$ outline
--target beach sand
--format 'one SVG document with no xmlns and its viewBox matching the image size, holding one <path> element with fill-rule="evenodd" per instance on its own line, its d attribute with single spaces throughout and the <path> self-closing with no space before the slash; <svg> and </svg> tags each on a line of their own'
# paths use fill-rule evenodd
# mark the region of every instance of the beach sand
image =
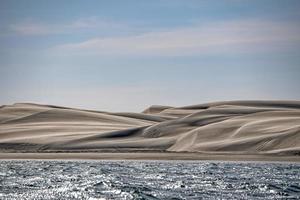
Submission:
<svg viewBox="0 0 300 200">
<path fill-rule="evenodd" d="M 251 155 L 225 154 L 212 154 L 190 153 L 169 153 L 171 152 L 163 153 L 94 153 L 89 153 L 0 153 L 0 160 L 12 160 L 10 159 L 19 160 L 142 160 L 163 160 L 170 161 L 175 160 L 198 161 L 251 161 L 274 162 L 300 162 L 300 156 L 289 156 L 267 155 L 256 155 L 258 154 Z"/>
</svg>

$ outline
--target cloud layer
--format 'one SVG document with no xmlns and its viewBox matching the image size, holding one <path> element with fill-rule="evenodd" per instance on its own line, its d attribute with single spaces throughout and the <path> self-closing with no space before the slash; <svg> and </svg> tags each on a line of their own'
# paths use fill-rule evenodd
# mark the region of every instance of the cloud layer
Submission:
<svg viewBox="0 0 300 200">
<path fill-rule="evenodd" d="M 84 18 L 79 18 L 73 21 L 62 23 L 64 22 L 58 23 L 45 23 L 37 21 L 38 20 L 27 19 L 21 22 L 10 25 L 9 30 L 19 35 L 28 36 L 41 36 L 45 35 L 68 34 L 73 34 L 79 31 L 86 31 L 90 30 L 95 31 L 113 30 L 126 28 L 127 25 L 113 21 L 100 19 L 96 17 L 88 17 Z"/>
<path fill-rule="evenodd" d="M 212 53 L 222 53 L 230 51 L 237 51 L 241 52 L 256 51 L 262 50 L 267 51 L 281 50 L 300 43 L 300 28 L 296 24 L 253 20 L 244 20 L 240 21 L 231 21 L 207 24 L 198 24 L 190 27 L 178 28 L 166 31 L 160 31 L 148 32 L 132 36 L 101 38 L 92 38 L 85 41 L 60 45 L 55 48 L 64 52 L 84 54 L 112 55 L 190 55 Z"/>
</svg>

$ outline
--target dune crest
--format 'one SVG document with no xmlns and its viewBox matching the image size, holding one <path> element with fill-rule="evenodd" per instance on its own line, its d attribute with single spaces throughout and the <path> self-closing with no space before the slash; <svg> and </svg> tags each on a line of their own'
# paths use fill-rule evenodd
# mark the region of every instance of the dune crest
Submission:
<svg viewBox="0 0 300 200">
<path fill-rule="evenodd" d="M 20 103 L 12 105 L 7 105 L 0 107 L 0 152 L 120 152 L 185 152 L 243 154 L 274 154 L 300 156 L 300 101 L 224 101 L 183 107 L 153 106 L 140 113 L 118 113 L 102 112 L 69 108 L 56 106 Z"/>
</svg>

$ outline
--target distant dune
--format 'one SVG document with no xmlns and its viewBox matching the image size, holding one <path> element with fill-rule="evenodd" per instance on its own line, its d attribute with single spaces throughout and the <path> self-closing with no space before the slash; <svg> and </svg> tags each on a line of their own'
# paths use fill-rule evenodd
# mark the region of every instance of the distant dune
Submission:
<svg viewBox="0 0 300 200">
<path fill-rule="evenodd" d="M 86 153 L 90 152 L 103 153 L 165 153 L 171 152 L 170 156 L 180 153 L 215 155 L 257 155 L 290 156 L 299 159 L 300 155 L 300 101 L 229 101 L 225 102 L 217 102 L 184 107 L 152 106 L 141 113 L 120 113 L 102 112 L 69 108 L 56 106 L 21 103 L 10 105 L 0 106 L 0 153 Z"/>
</svg>

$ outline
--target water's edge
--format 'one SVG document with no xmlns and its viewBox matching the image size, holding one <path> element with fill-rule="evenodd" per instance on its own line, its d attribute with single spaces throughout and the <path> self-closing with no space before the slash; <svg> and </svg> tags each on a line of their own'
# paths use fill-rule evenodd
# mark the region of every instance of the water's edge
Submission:
<svg viewBox="0 0 300 200">
<path fill-rule="evenodd" d="M 0 160 L 17 159 L 22 159 L 29 160 L 27 159 L 46 160 L 189 160 L 194 161 L 200 160 L 209 161 L 219 161 L 217 160 L 226 161 L 248 161 L 277 162 L 300 162 L 300 156 L 281 156 L 277 155 L 243 154 L 213 154 L 191 153 L 163 153 L 165 152 L 157 153 L 0 153 Z"/>
</svg>

